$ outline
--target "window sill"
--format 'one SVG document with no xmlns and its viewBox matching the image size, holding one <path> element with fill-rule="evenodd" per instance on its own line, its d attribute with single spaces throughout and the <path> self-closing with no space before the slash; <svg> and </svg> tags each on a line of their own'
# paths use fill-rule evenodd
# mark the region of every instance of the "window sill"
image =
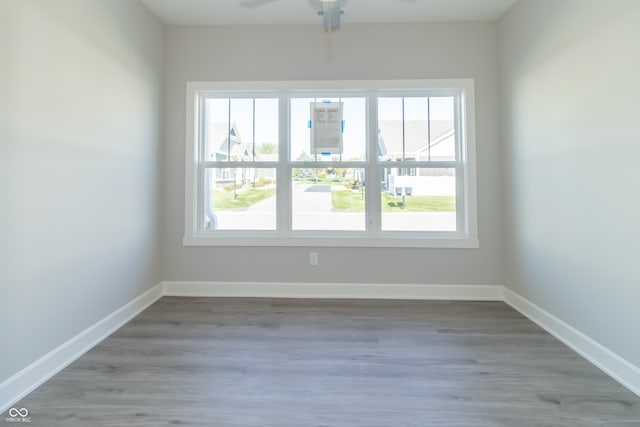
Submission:
<svg viewBox="0 0 640 427">
<path fill-rule="evenodd" d="M 364 236 L 360 237 L 356 236 L 341 237 L 333 236 L 311 236 L 307 235 L 293 236 L 255 236 L 246 235 L 235 235 L 215 236 L 207 235 L 187 236 L 183 237 L 183 246 L 242 246 L 265 247 L 369 247 L 392 248 L 417 248 L 470 249 L 479 248 L 479 242 L 478 238 L 460 237 L 441 237 L 437 238 L 429 237 Z"/>
</svg>

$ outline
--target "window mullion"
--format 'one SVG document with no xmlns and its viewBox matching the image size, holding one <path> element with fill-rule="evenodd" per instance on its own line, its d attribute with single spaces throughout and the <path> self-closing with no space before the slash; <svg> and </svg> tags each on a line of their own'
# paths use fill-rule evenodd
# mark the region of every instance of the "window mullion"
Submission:
<svg viewBox="0 0 640 427">
<path fill-rule="evenodd" d="M 462 130 L 461 120 L 462 120 L 460 95 L 459 94 L 454 97 L 454 118 L 455 140 L 455 152 L 456 164 L 455 168 L 456 180 L 456 218 L 457 230 L 466 232 L 469 230 L 467 205 L 466 200 L 468 192 L 466 171 L 464 165 L 466 161 L 466 156 L 462 150 Z"/>
<path fill-rule="evenodd" d="M 289 234 L 291 227 L 291 193 L 292 189 L 291 180 L 291 174 L 289 165 L 290 151 L 290 135 L 289 126 L 290 116 L 288 96 L 280 93 L 279 98 L 278 118 L 279 122 L 278 127 L 279 142 L 278 151 L 278 164 L 276 172 L 277 185 L 276 188 L 276 199 L 277 203 L 276 210 L 276 229 L 279 234 Z"/>
<path fill-rule="evenodd" d="M 253 167 L 258 168 L 278 168 L 278 162 L 270 161 L 233 161 L 229 162 L 225 161 L 212 161 L 210 162 L 202 162 L 201 165 L 206 168 L 249 168 Z"/>
<path fill-rule="evenodd" d="M 209 131 L 206 125 L 209 114 L 209 107 L 204 96 L 198 96 L 198 123 L 197 136 L 198 140 L 197 153 L 197 162 L 195 193 L 196 201 L 195 206 L 196 212 L 193 219 L 196 221 L 195 228 L 199 233 L 204 229 L 205 215 L 205 210 L 210 207 L 205 205 L 211 200 L 205 196 L 210 193 L 210 183 L 205 181 L 205 176 L 204 167 L 201 166 L 202 162 L 206 157 L 207 144 L 209 136 Z"/>
<path fill-rule="evenodd" d="M 432 142 L 431 133 L 431 116 L 430 101 L 430 97 L 427 97 L 427 144 L 428 160 L 430 161 L 432 160 L 431 153 L 432 145 L 431 147 Z"/>
<path fill-rule="evenodd" d="M 365 210 L 366 230 L 370 233 L 379 233 L 381 226 L 381 203 L 380 199 L 381 195 L 380 182 L 381 170 L 378 164 L 378 119 L 377 96 L 371 92 L 367 97 L 367 165 L 365 178 L 366 182 L 365 191 Z"/>
<path fill-rule="evenodd" d="M 460 232 L 468 229 L 466 222 L 467 214 L 467 209 L 465 201 L 465 197 L 460 196 L 466 194 L 467 190 L 465 185 L 466 181 L 464 170 L 464 168 L 459 162 L 455 168 L 456 180 L 456 218 L 457 230 Z"/>
</svg>

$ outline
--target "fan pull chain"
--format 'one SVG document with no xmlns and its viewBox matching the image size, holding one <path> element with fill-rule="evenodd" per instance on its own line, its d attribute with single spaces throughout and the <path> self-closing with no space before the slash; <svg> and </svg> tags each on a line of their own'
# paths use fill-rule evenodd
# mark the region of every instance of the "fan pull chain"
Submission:
<svg viewBox="0 0 640 427">
<path fill-rule="evenodd" d="M 331 48 L 332 44 L 331 36 L 332 32 L 332 27 L 333 23 L 331 21 L 331 17 L 332 17 L 331 13 L 327 10 L 325 8 L 325 13 L 329 13 L 328 18 L 328 23 L 329 23 L 327 31 L 328 35 L 328 47 Z"/>
</svg>

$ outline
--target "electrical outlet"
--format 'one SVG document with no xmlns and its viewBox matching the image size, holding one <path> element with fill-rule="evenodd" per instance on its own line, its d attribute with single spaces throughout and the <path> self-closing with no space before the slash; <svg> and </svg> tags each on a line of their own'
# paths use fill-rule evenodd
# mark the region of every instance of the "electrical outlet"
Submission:
<svg viewBox="0 0 640 427">
<path fill-rule="evenodd" d="M 312 266 L 317 266 L 319 262 L 319 257 L 317 252 L 310 252 L 309 255 L 309 265 Z"/>
</svg>

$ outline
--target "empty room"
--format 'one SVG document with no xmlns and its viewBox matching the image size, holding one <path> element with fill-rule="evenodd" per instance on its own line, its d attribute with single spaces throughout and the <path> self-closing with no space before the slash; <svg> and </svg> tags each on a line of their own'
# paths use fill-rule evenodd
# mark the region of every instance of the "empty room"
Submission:
<svg viewBox="0 0 640 427">
<path fill-rule="evenodd" d="M 640 426 L 640 167 L 640 81 L 640 0 L 0 0 L 0 425 L 73 426 L 395 427 L 400 426 Z"/>
</svg>

